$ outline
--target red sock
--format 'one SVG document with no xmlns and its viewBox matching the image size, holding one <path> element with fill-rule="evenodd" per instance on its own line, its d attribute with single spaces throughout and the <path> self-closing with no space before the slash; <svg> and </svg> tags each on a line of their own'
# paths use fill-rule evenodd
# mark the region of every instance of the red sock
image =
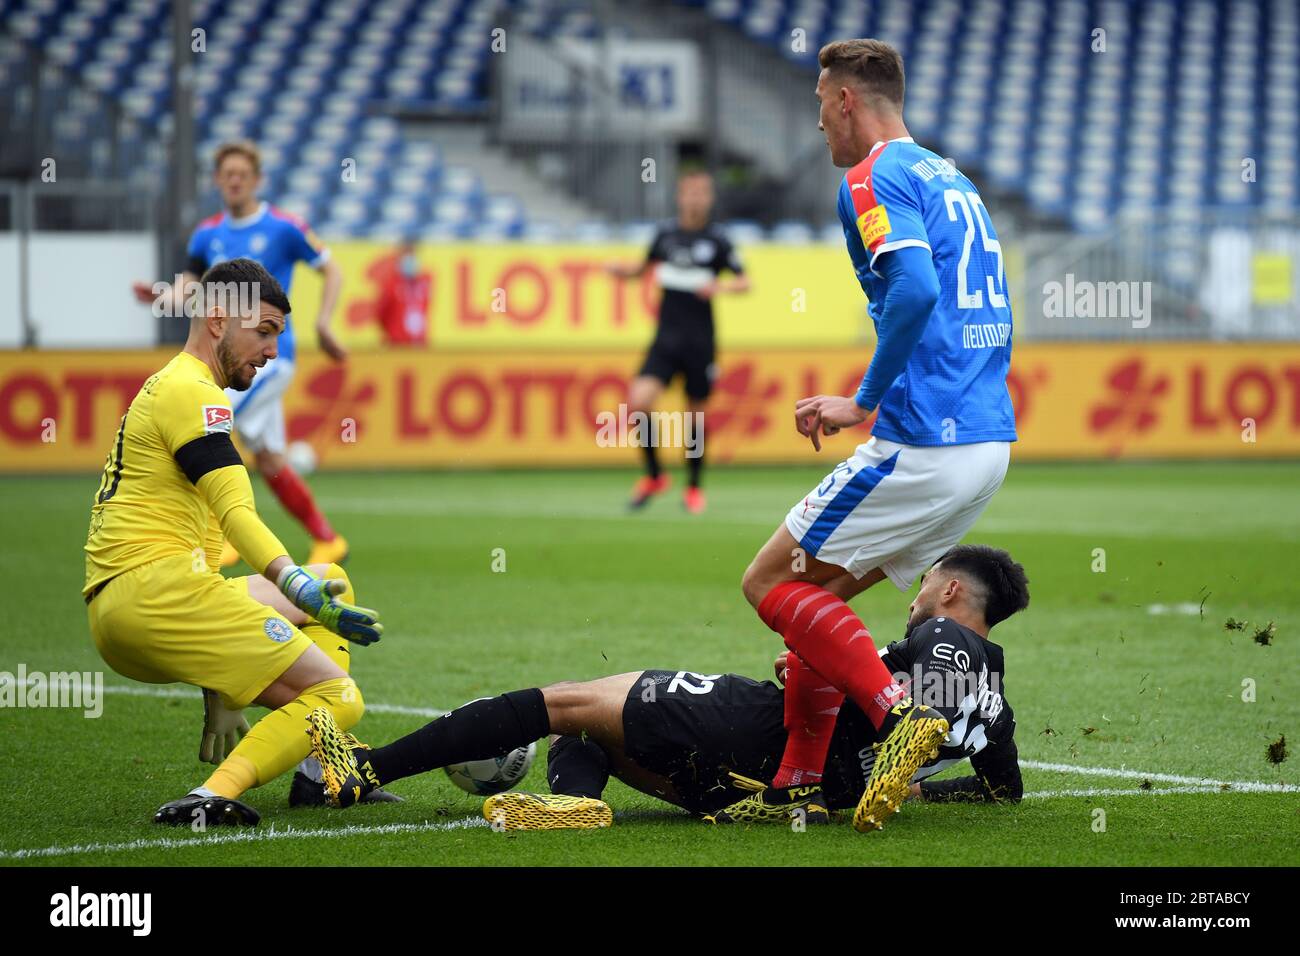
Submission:
<svg viewBox="0 0 1300 956">
<path fill-rule="evenodd" d="M 336 535 L 330 524 L 317 507 L 311 492 L 301 478 L 287 463 L 277 474 L 264 473 L 265 480 L 281 503 L 306 529 L 313 538 L 326 541 L 332 540 Z"/>
<path fill-rule="evenodd" d="M 786 746 L 778 772 L 772 782 L 773 787 L 783 787 L 820 782 L 838 713 L 846 695 L 832 686 L 795 653 L 791 652 L 786 659 L 784 723 L 788 734 Z"/>
<path fill-rule="evenodd" d="M 904 690 L 894 679 L 882 661 L 865 625 L 843 601 L 822 587 L 803 582 L 787 582 L 774 587 L 759 605 L 758 614 L 765 623 L 784 637 L 786 645 L 832 685 L 847 694 L 879 729 L 890 707 L 905 696 Z"/>
</svg>

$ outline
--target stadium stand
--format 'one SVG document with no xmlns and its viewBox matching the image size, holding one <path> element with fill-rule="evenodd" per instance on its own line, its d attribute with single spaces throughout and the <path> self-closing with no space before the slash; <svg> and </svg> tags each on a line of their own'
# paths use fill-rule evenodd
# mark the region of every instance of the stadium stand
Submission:
<svg viewBox="0 0 1300 956">
<path fill-rule="evenodd" d="M 1300 10 L 1292 0 L 1259 3 L 1224 0 L 1100 0 L 1018 0 L 1010 5 L 987 0 L 883 0 L 874 4 L 848 0 L 696 0 L 713 16 L 813 69 L 821 44 L 845 36 L 878 36 L 898 45 L 909 66 L 908 120 L 916 136 L 936 142 L 959 162 L 981 165 L 1000 186 L 1022 190 L 1037 209 L 1064 217 L 1080 229 L 1099 227 L 1127 212 L 1206 205 L 1295 211 L 1300 193 L 1300 168 L 1293 148 L 1300 130 Z M 1242 177 L 1242 162 L 1249 157 L 1270 171 L 1253 190 Z M 795 30 L 807 32 L 798 48 L 791 41 Z"/>
<path fill-rule="evenodd" d="M 897 44 L 909 64 L 908 120 L 916 135 L 1025 201 L 1030 208 L 1082 231 L 1097 230 L 1134 213 L 1195 208 L 1295 213 L 1300 205 L 1300 8 L 1291 0 L 1015 0 L 1006 4 L 989 0 L 680 0 L 734 29 L 737 41 L 768 45 L 812 73 L 819 45 L 834 38 L 874 35 Z M 236 57 L 229 41 L 211 46 L 197 74 L 197 142 L 204 161 L 221 140 L 250 136 L 264 147 L 267 193 L 329 234 L 345 237 L 421 233 L 431 238 L 532 235 L 520 196 L 490 192 L 472 167 L 447 163 L 436 144 L 409 137 L 391 113 L 373 110 L 374 103 L 473 115 L 487 107 L 489 53 L 483 37 L 506 12 L 516 26 L 545 37 L 594 36 L 598 23 L 581 4 L 541 0 L 318 0 L 291 6 L 267 0 L 198 0 L 194 20 L 208 35 L 237 36 L 248 55 Z M 167 132 L 170 43 L 165 0 L 3 0 L 6 31 L 117 104 L 143 137 Z M 76 143 L 96 122 L 97 100 L 71 98 L 54 121 L 55 142 Z M 782 222 L 768 231 L 784 239 L 805 242 L 824 219 L 807 224 Z M 337 170 L 350 157 L 363 173 L 344 191 Z M 0 81 L 12 70 L 19 46 L 0 47 Z M 611 227 L 586 221 L 573 232 L 596 237 Z M 141 183 L 159 175 L 146 163 L 130 172 Z M 1242 177 L 1246 159 L 1260 170 L 1257 186 Z"/>
</svg>

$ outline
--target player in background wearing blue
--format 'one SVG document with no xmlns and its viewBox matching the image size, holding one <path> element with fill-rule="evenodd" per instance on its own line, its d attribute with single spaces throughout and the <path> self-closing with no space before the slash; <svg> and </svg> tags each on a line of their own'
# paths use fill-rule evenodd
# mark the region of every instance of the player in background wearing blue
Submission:
<svg viewBox="0 0 1300 956">
<path fill-rule="evenodd" d="M 220 262 L 246 256 L 263 265 L 289 295 L 295 263 L 303 262 L 320 272 L 324 281 L 316 328 L 321 347 L 334 361 L 343 361 L 347 354 L 329 327 L 341 291 L 342 273 L 328 251 L 301 220 L 257 199 L 261 178 L 260 156 L 254 143 L 240 141 L 222 144 L 214 155 L 214 178 L 226 210 L 202 221 L 189 239 L 182 289 L 191 289 L 205 271 Z M 304 526 L 313 541 L 307 564 L 343 563 L 349 553 L 346 540 L 336 533 L 317 505 L 307 485 L 285 459 L 286 435 L 282 399 L 293 378 L 295 363 L 294 322 L 288 321 L 279 341 L 279 355 L 258 372 L 251 388 L 243 393 L 228 392 L 234 411 L 234 428 L 242 443 L 255 455 L 258 470 L 283 506 Z M 161 284 L 138 282 L 132 287 L 140 302 L 156 302 Z M 185 294 L 172 288 L 162 292 L 171 298 L 174 315 L 180 315 Z M 222 556 L 222 567 L 237 563 L 239 556 L 227 540 Z"/>
<path fill-rule="evenodd" d="M 1010 360 L 1012 323 L 1000 244 L 976 187 L 946 160 L 913 142 L 903 121 L 904 71 L 899 52 L 880 40 L 857 39 L 830 43 L 819 52 L 820 124 L 836 166 L 849 169 L 839 187 L 838 208 L 855 273 L 867 297 L 879 341 L 856 396 L 811 396 L 795 404 L 796 427 L 820 451 L 820 437 L 866 422 L 875 413 L 872 437 L 794 506 L 745 572 L 742 589 L 764 623 L 782 635 L 790 651 L 784 705 L 787 746 L 772 785 L 718 813 L 716 823 L 767 818 L 787 822 L 791 809 L 824 801 L 820 787 L 831 734 L 847 694 L 879 731 L 875 763 L 853 820 L 857 830 L 879 829 L 906 797 L 913 774 L 958 732 L 933 708 L 915 704 L 882 663 L 868 630 L 845 601 L 886 577 L 905 592 L 919 573 L 965 535 L 1003 481 L 1016 431 L 1006 380 Z"/>
</svg>

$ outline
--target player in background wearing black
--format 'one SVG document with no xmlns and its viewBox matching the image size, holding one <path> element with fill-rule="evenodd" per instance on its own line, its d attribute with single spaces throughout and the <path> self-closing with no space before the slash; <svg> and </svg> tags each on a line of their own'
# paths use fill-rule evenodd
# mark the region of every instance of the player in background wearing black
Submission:
<svg viewBox="0 0 1300 956">
<path fill-rule="evenodd" d="M 611 774 L 634 788 L 719 823 L 789 822 L 800 813 L 808 824 L 828 821 L 829 809 L 855 807 L 880 752 L 882 735 L 850 698 L 839 708 L 821 786 L 774 791 L 762 785 L 779 764 L 786 744 L 782 690 L 775 684 L 738 676 L 649 669 L 590 681 L 523 690 L 472 702 L 386 746 L 371 750 L 337 728 L 325 708 L 312 714 L 313 753 L 323 766 L 329 802 L 345 807 L 365 797 L 375 786 L 447 765 L 498 756 L 551 734 L 547 772 L 552 794 L 509 792 L 488 798 L 484 816 L 506 829 L 588 828 L 611 825 L 613 812 L 600 798 Z M 927 573 L 909 611 L 906 636 L 880 653 L 899 683 L 910 681 L 913 698 L 939 710 L 951 726 L 947 737 L 912 779 L 911 797 L 929 801 L 1018 802 L 1023 794 L 1011 709 L 1004 696 L 1004 654 L 988 637 L 991 627 L 1029 605 L 1028 583 L 1023 570 L 1005 551 L 981 545 L 955 545 Z M 937 782 L 924 779 L 967 757 L 976 774 Z M 744 818 L 727 817 L 722 811 L 741 796 L 760 790 L 763 799 L 747 802 Z M 786 653 L 776 659 L 777 678 L 783 680 Z"/>
<path fill-rule="evenodd" d="M 723 230 L 711 221 L 714 193 L 712 176 L 703 169 L 684 173 L 677 182 L 677 220 L 660 225 L 644 261 L 638 265 L 610 264 L 609 273 L 626 279 L 639 278 L 652 268 L 662 291 L 657 331 L 643 364 L 629 390 L 628 412 L 649 415 L 665 388 L 679 372 L 684 376 L 688 414 L 703 413 L 715 375 L 715 339 L 711 297 L 718 293 L 744 293 L 751 287 L 737 253 Z M 646 474 L 635 485 L 630 507 L 637 510 L 669 487 L 670 479 L 661 469 L 653 442 L 644 444 Z M 688 484 L 683 501 L 689 513 L 703 512 L 706 503 L 700 485 L 703 443 L 687 458 Z M 734 275 L 720 279 L 724 269 Z"/>
</svg>

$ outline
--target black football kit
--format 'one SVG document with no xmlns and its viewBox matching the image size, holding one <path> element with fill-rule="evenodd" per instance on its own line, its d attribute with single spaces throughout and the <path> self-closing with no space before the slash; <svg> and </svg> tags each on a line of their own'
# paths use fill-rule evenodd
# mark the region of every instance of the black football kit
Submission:
<svg viewBox="0 0 1300 956">
<path fill-rule="evenodd" d="M 715 343 L 712 301 L 697 296 L 696 291 L 725 271 L 743 275 L 743 268 L 735 249 L 720 227 L 710 224 L 699 230 L 686 230 L 675 222 L 661 224 L 647 253 L 647 262 L 657 264 L 657 280 L 662 289 L 657 331 L 639 374 L 652 376 L 667 384 L 679 373 L 684 376 L 686 396 L 701 401 L 709 397 L 714 376 Z"/>
<path fill-rule="evenodd" d="M 698 813 L 711 813 L 748 794 L 733 787 L 729 772 L 760 780 L 771 780 L 779 766 L 787 738 L 783 722 L 783 690 L 774 683 L 731 674 L 713 675 L 682 671 L 646 670 L 630 690 L 624 709 L 625 753 L 638 765 L 669 780 L 686 808 Z M 914 701 L 937 708 L 950 723 L 950 732 L 937 757 L 922 767 L 915 779 L 922 779 L 968 758 L 976 776 L 921 783 L 923 799 L 934 801 L 1019 800 L 1023 792 L 1014 737 L 1014 718 L 1003 692 L 1003 649 L 951 620 L 935 617 L 920 624 L 881 654 L 888 668 L 907 687 Z M 822 789 L 831 808 L 853 807 L 861 796 L 873 764 L 878 733 L 862 710 L 846 699 L 838 716 L 826 764 Z"/>
</svg>

